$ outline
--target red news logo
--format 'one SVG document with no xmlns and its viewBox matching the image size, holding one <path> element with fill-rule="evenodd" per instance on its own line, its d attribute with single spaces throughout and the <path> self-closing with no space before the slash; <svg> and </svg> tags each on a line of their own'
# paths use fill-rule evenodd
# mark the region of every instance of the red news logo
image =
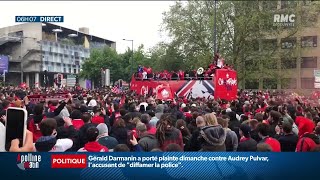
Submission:
<svg viewBox="0 0 320 180">
<path fill-rule="evenodd" d="M 54 168 L 86 168 L 87 166 L 87 155 L 85 154 L 79 154 L 75 155 L 71 154 L 70 155 L 68 154 L 62 155 L 56 154 L 58 155 L 52 155 L 51 158 L 51 167 Z"/>
</svg>

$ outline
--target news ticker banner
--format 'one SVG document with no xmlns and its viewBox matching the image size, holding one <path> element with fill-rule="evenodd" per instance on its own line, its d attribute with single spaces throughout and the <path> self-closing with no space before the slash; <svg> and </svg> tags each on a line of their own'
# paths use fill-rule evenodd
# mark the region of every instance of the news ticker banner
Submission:
<svg viewBox="0 0 320 180">
<path fill-rule="evenodd" d="M 256 180 L 271 180 L 283 178 L 293 180 L 309 180 L 319 179 L 318 175 L 319 169 L 320 153 L 231 153 L 223 152 L 219 153 L 201 152 L 190 152 L 182 153 L 178 152 L 162 153 L 136 153 L 131 153 L 31 153 L 0 153 L 0 170 L 5 179 L 6 176 L 11 177 L 35 180 L 39 178 L 48 180 L 53 179 L 81 179 L 85 180 L 97 179 L 120 180 L 143 179 L 157 180 L 164 179 L 168 180 L 175 179 L 191 180 L 195 179 L 200 180 L 213 179 Z"/>
<path fill-rule="evenodd" d="M 18 23 L 25 23 L 29 22 L 27 23 L 34 22 L 43 22 L 41 23 L 45 22 L 49 23 L 51 22 L 55 23 L 60 22 L 64 22 L 64 16 L 15 16 L 15 22 Z"/>
</svg>

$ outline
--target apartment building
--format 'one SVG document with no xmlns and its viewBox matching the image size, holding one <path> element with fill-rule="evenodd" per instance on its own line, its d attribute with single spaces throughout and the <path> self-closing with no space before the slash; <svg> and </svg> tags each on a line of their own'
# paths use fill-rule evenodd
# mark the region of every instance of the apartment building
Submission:
<svg viewBox="0 0 320 180">
<path fill-rule="evenodd" d="M 320 47 L 318 44 L 318 38 L 320 35 L 320 28 L 319 13 L 310 16 L 309 9 L 313 7 L 313 3 L 318 3 L 320 2 L 306 1 L 270 1 L 262 4 L 261 9 L 267 8 L 269 10 L 273 10 L 275 14 L 280 14 L 286 10 L 299 7 L 302 13 L 300 15 L 296 14 L 296 21 L 308 21 L 302 26 L 299 29 L 292 37 L 288 37 L 288 31 L 293 27 L 287 27 L 277 36 L 272 35 L 267 37 L 266 39 L 261 39 L 260 48 L 266 48 L 266 46 L 276 47 L 280 56 L 269 58 L 277 58 L 277 63 L 268 68 L 280 71 L 282 79 L 277 81 L 273 79 L 264 78 L 259 80 L 258 79 L 254 82 L 245 82 L 245 89 L 278 89 L 293 90 L 299 92 L 309 92 L 315 90 L 314 70 L 320 69 Z M 294 56 L 285 57 L 288 52 L 294 52 Z M 309 15 L 307 20 L 304 19 L 306 15 Z M 269 27 L 273 29 L 278 27 Z M 268 29 L 263 29 L 264 31 L 268 31 Z M 270 21 L 273 17 L 269 19 Z"/>
<path fill-rule="evenodd" d="M 49 85 L 53 85 L 55 74 L 61 73 L 65 76 L 69 74 L 78 74 L 84 61 L 90 57 L 90 49 L 95 48 L 101 48 L 108 46 L 112 48 L 116 48 L 116 42 L 102 38 L 89 34 L 89 28 L 79 28 L 79 30 L 74 30 L 49 23 L 26 23 L 8 27 L 0 28 L 0 54 L 3 55 L 9 56 L 9 71 L 6 75 L 6 82 L 10 84 L 16 85 L 22 82 L 26 82 L 30 86 L 37 85 L 44 85 L 44 78 L 46 73 Z"/>
</svg>

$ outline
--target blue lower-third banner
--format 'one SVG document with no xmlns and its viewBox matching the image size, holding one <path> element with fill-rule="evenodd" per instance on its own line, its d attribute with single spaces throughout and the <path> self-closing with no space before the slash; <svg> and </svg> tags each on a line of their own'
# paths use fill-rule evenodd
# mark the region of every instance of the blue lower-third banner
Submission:
<svg viewBox="0 0 320 180">
<path fill-rule="evenodd" d="M 155 153 L 152 152 L 148 153 L 0 153 L 0 169 L 3 179 L 14 178 L 33 179 L 31 180 L 40 179 L 68 179 L 72 180 L 79 179 L 102 179 L 113 180 L 148 179 L 152 180 L 163 179 L 167 180 L 174 179 L 192 180 L 217 179 L 240 180 L 271 180 L 283 178 L 293 180 L 310 180 L 318 179 L 320 157 L 320 153 L 231 153 L 223 152 L 219 153 L 209 152 L 189 152 L 183 153 L 179 152 Z"/>
</svg>

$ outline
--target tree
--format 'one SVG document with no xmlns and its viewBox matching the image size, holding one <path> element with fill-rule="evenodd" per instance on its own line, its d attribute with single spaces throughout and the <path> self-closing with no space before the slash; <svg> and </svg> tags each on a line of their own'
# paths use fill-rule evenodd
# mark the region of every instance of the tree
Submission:
<svg viewBox="0 0 320 180">
<path fill-rule="evenodd" d="M 109 47 L 105 47 L 104 49 L 94 49 L 91 51 L 89 60 L 85 61 L 83 65 L 82 66 L 82 70 L 80 74 L 81 77 L 93 80 L 96 84 L 97 83 L 102 80 L 101 79 L 101 69 L 110 69 L 110 80 L 113 82 L 117 81 L 117 80 L 122 78 L 121 63 L 120 64 L 121 59 L 120 57 L 115 50 Z"/>
<path fill-rule="evenodd" d="M 233 64 L 238 71 L 238 78 L 243 86 L 245 83 L 244 79 L 261 82 L 265 79 L 272 81 L 280 82 L 284 74 L 281 71 L 283 63 L 279 60 L 284 57 L 291 58 L 295 58 L 299 55 L 300 49 L 296 42 L 296 47 L 289 49 L 282 49 L 278 37 L 282 37 L 284 40 L 295 36 L 306 24 L 310 22 L 308 19 L 315 19 L 319 14 L 320 7 L 318 2 L 314 2 L 308 7 L 302 7 L 302 2 L 292 1 L 288 1 L 285 8 L 277 10 L 278 1 L 218 1 L 217 6 L 217 19 L 214 23 L 214 1 L 189 1 L 187 2 L 177 2 L 168 11 L 163 14 L 163 27 L 162 31 L 167 31 L 175 43 L 177 49 L 181 50 L 182 54 L 185 55 L 185 66 L 193 68 L 198 65 L 204 66 L 212 60 L 213 50 L 213 24 L 217 23 L 217 44 L 219 52 L 226 59 L 227 63 Z M 274 26 L 273 19 L 276 12 L 284 14 L 294 13 L 297 18 L 295 26 L 291 28 Z M 281 1 L 282 4 L 286 1 Z M 275 39 L 275 44 L 272 40 Z"/>
<path fill-rule="evenodd" d="M 153 62 L 153 65 L 150 66 L 156 71 L 164 71 L 162 70 L 175 71 L 183 70 L 186 68 L 185 67 L 184 63 L 185 59 L 174 43 L 175 42 L 173 42 L 169 44 L 161 43 L 157 44 L 151 51 L 150 54 L 150 62 Z"/>
<path fill-rule="evenodd" d="M 82 66 L 82 70 L 80 74 L 81 77 L 94 80 L 95 83 L 99 83 L 101 80 L 101 69 L 110 69 L 110 78 L 111 82 L 115 82 L 120 79 L 122 79 L 128 82 L 131 78 L 132 72 L 130 71 L 136 72 L 138 65 L 151 66 L 154 64 L 145 54 L 143 45 L 140 45 L 137 50 L 133 52 L 133 62 L 132 59 L 132 50 L 128 48 L 125 53 L 119 54 L 113 49 L 109 47 L 106 47 L 102 49 L 92 49 L 89 60 L 85 61 Z"/>
</svg>

